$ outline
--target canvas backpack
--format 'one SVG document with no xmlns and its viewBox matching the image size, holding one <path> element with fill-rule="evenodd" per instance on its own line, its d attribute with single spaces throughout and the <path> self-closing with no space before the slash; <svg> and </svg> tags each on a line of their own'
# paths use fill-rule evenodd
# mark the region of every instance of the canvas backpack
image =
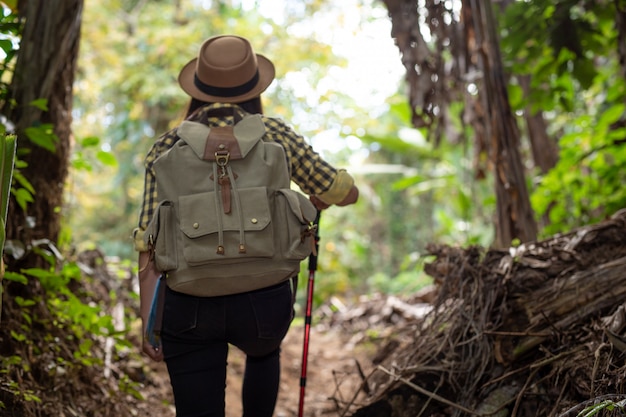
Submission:
<svg viewBox="0 0 626 417">
<path fill-rule="evenodd" d="M 301 261 L 312 253 L 315 226 L 313 222 L 317 211 L 306 196 L 290 188 L 290 171 L 284 148 L 278 143 L 262 141 L 266 131 L 260 115 L 246 115 L 233 126 L 211 127 L 198 122 L 184 120 L 176 132 L 180 139 L 154 162 L 158 202 L 156 211 L 147 228 L 144 238 L 152 254 L 157 269 L 166 274 L 166 284 L 175 291 L 198 296 L 214 296 L 244 292 L 277 284 L 298 274 Z"/>
</svg>

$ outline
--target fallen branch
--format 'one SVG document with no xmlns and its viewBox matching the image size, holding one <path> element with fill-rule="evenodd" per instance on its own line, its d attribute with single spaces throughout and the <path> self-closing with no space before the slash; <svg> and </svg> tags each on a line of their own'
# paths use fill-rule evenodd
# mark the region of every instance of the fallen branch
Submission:
<svg viewBox="0 0 626 417">
<path fill-rule="evenodd" d="M 459 410 L 472 415 L 481 415 L 474 411 L 446 399 L 421 387 L 410 381 L 379 365 L 377 369 L 382 371 L 396 380 L 401 382 L 418 392 L 444 404 L 451 406 Z"/>
</svg>

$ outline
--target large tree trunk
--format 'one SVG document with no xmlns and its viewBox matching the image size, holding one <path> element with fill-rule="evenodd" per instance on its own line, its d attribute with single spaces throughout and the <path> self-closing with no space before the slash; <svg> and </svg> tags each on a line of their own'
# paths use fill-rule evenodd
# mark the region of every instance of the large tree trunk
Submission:
<svg viewBox="0 0 626 417">
<path fill-rule="evenodd" d="M 547 132 L 547 127 L 541 111 L 533 112 L 531 106 L 527 106 L 524 112 L 524 116 L 526 123 L 534 165 L 540 169 L 541 173 L 546 173 L 554 167 L 558 160 L 558 147 L 554 140 L 551 139 Z M 518 80 L 526 96 L 530 94 L 530 76 L 519 76 Z"/>
<path fill-rule="evenodd" d="M 496 247 L 508 247 L 515 238 L 523 242 L 535 240 L 537 235 L 537 227 L 533 214 L 526 185 L 524 169 L 519 151 L 519 131 L 509 103 L 496 26 L 493 14 L 491 2 L 483 0 L 463 0 L 462 5 L 466 28 L 473 31 L 474 40 L 468 36 L 469 43 L 473 41 L 478 53 L 476 64 L 484 75 L 482 96 L 486 114 L 485 126 L 490 140 L 490 159 L 493 165 L 497 200 Z"/>
<path fill-rule="evenodd" d="M 10 206 L 7 224 L 7 239 L 29 243 L 36 239 L 48 239 L 55 243 L 59 235 L 64 186 L 68 171 L 71 131 L 72 90 L 76 67 L 79 45 L 83 0 L 23 0 L 18 3 L 20 16 L 25 22 L 20 48 L 10 92 L 15 105 L 3 111 L 16 126 L 19 158 L 27 163 L 27 167 L 19 170 L 35 188 L 35 201 L 29 204 L 25 213 L 12 199 Z M 54 153 L 31 142 L 25 134 L 25 128 L 51 123 L 58 139 Z M 47 99 L 47 110 L 42 110 L 29 104 L 35 99 Z"/>
<path fill-rule="evenodd" d="M 622 76 L 626 78 L 626 3 L 621 0 L 615 0 L 616 7 L 617 11 L 616 16 L 616 27 L 618 31 L 618 53 Z"/>
</svg>

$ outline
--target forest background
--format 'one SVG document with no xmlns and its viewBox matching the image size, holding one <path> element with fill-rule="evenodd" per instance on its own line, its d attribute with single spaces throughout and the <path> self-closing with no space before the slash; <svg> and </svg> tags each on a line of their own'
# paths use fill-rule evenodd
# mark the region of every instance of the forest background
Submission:
<svg viewBox="0 0 626 417">
<path fill-rule="evenodd" d="M 285 118 L 333 163 L 353 171 L 362 193 L 359 203 L 347 209 L 330 209 L 322 216 L 320 269 L 315 300 L 322 303 L 332 296 L 347 299 L 374 292 L 410 294 L 431 281 L 423 271 L 428 242 L 507 247 L 597 221 L 626 206 L 626 109 L 626 6 L 624 0 L 602 1 L 394 1 L 354 0 L 338 3 L 324 0 L 271 2 L 241 1 L 92 0 L 79 5 L 80 43 L 72 95 L 69 175 L 63 185 L 62 203 L 53 208 L 61 220 L 59 235 L 37 243 L 20 241 L 18 232 L 41 219 L 25 215 L 45 190 L 28 176 L 38 169 L 33 149 L 44 148 L 47 153 L 60 152 L 57 127 L 35 120 L 18 135 L 17 161 L 4 251 L 8 268 L 3 285 L 14 287 L 4 295 L 21 308 L 22 329 L 8 336 L 13 343 L 38 346 L 28 333 L 39 319 L 28 309 L 42 300 L 75 331 L 115 334 L 109 315 L 95 308 L 87 312 L 53 298 L 15 290 L 15 286 L 42 286 L 45 295 L 60 290 L 66 298 L 82 274 L 65 262 L 78 253 L 99 248 L 109 261 L 135 271 L 130 234 L 136 223 L 143 184 L 142 159 L 155 137 L 179 120 L 187 99 L 175 82 L 180 67 L 196 54 L 201 40 L 219 33 L 238 33 L 251 39 L 256 50 L 274 60 L 278 77 L 264 96 L 265 113 Z M 27 45 L 22 37 L 24 19 L 17 16 L 18 1 L 3 4 L 1 48 L 5 53 L 2 71 L 4 128 L 8 133 L 26 106 L 47 113 L 50 98 L 36 96 L 28 103 L 16 102 L 16 60 Z M 524 235 L 500 233 L 506 209 L 502 189 L 513 191 L 516 199 L 527 201 L 526 213 L 509 211 L 509 221 L 532 225 Z M 54 267 L 25 269 L 20 262 L 34 251 Z M 26 365 L 9 355 L 3 358 L 6 374 Z M 507 170 L 519 162 L 523 181 L 507 182 Z M 90 346 L 80 345 L 78 359 L 86 360 Z M 44 2 L 40 19 L 54 18 Z M 502 155 L 515 156 L 513 163 L 501 163 Z M 358 89 L 343 89 L 356 81 Z M 501 131 L 497 121 L 507 124 Z"/>
</svg>

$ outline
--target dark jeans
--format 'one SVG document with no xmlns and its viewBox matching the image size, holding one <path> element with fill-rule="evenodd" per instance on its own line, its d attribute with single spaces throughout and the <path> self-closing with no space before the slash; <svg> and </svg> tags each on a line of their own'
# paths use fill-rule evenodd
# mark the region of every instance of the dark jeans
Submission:
<svg viewBox="0 0 626 417">
<path fill-rule="evenodd" d="M 275 408 L 280 379 L 280 345 L 287 332 L 293 316 L 293 303 L 296 286 L 290 280 L 278 285 L 246 293 L 215 297 L 195 297 L 166 289 L 162 336 L 162 345 L 173 391 L 178 417 L 203 417 L 224 416 L 228 343 L 236 346 L 246 354 L 246 365 L 242 390 L 243 417 L 271 417 Z"/>
</svg>

